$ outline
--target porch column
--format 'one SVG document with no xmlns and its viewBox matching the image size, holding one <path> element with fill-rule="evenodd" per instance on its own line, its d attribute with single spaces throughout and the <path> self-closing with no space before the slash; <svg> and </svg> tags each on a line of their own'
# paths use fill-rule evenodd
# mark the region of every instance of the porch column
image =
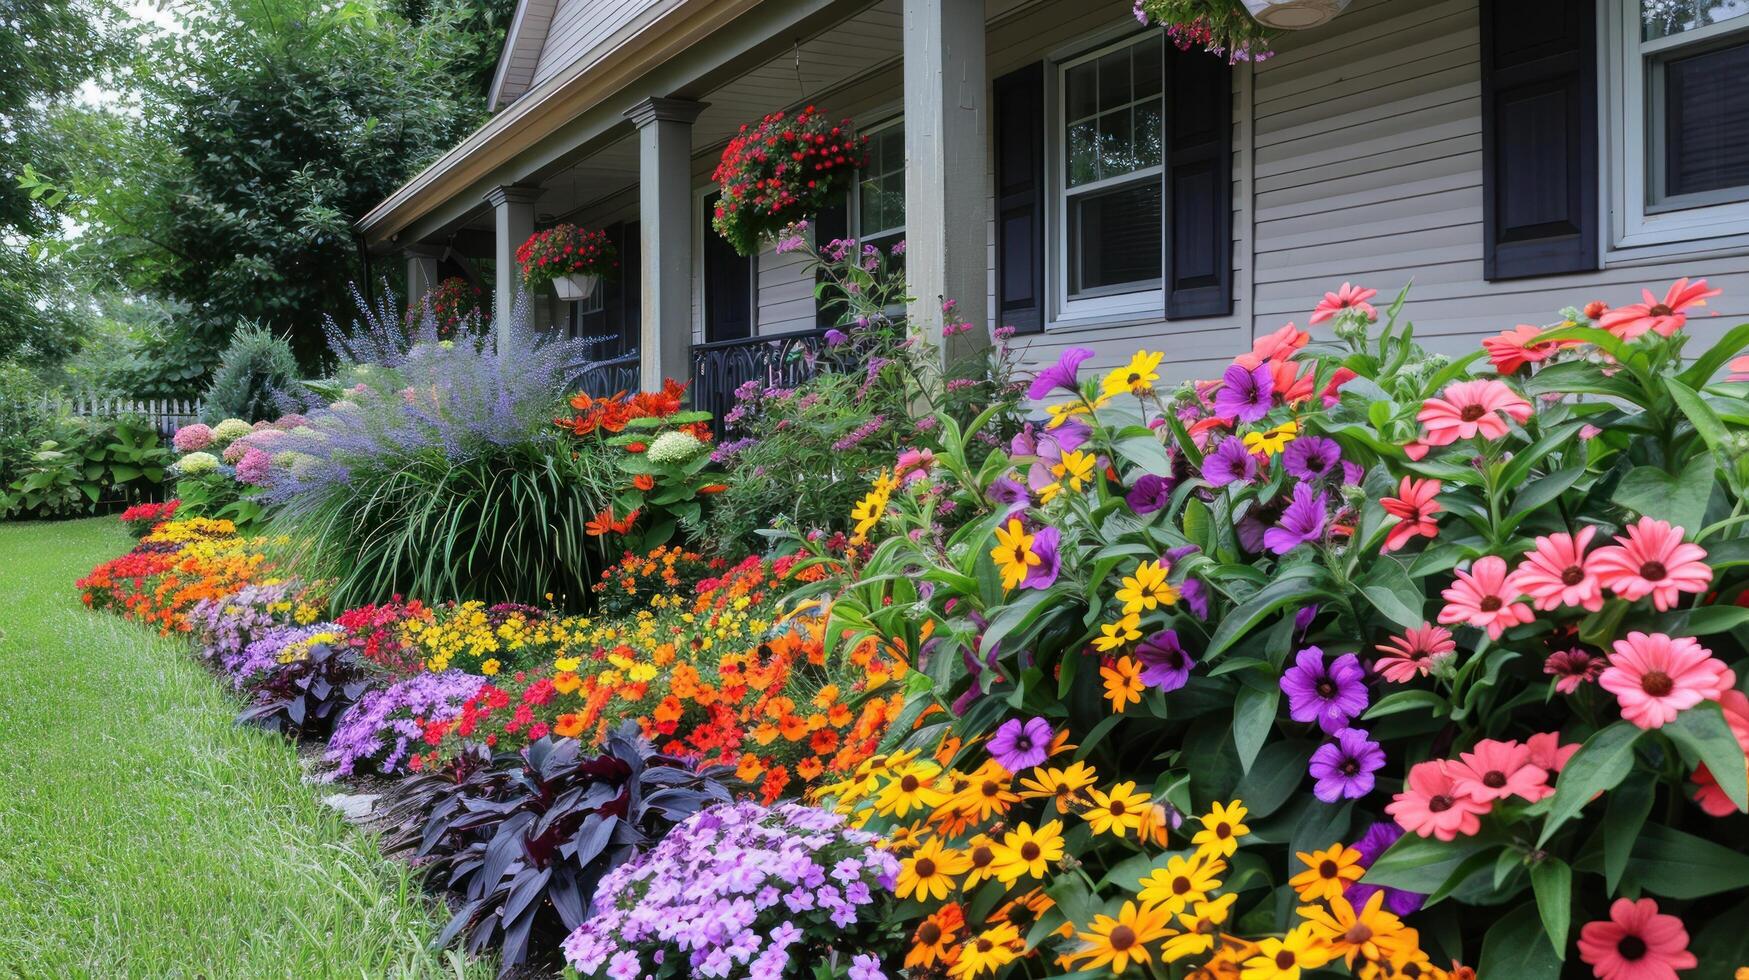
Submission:
<svg viewBox="0 0 1749 980">
<path fill-rule="evenodd" d="M 984 4 L 969 0 L 903 0 L 903 90 L 906 167 L 906 270 L 913 299 L 907 310 L 908 322 L 937 345 L 947 364 L 976 353 L 989 344 L 987 317 L 987 113 Z M 958 319 L 970 322 L 972 329 L 943 340 L 943 299 L 955 301 Z"/>
<path fill-rule="evenodd" d="M 535 217 L 534 205 L 540 193 L 540 188 L 532 185 L 512 184 L 492 188 L 485 197 L 494 210 L 495 239 L 494 248 L 495 287 L 493 317 L 499 345 L 507 345 L 515 341 L 517 328 L 512 314 L 523 291 L 515 252 L 534 231 Z M 534 309 L 525 310 L 526 322 L 520 326 L 524 334 L 532 334 Z"/>
<path fill-rule="evenodd" d="M 436 288 L 440 283 L 438 266 L 443 250 L 440 246 L 415 244 L 406 247 L 403 252 L 406 262 L 406 292 L 405 301 L 408 306 L 416 304 L 428 293 Z"/>
<path fill-rule="evenodd" d="M 692 125 L 705 104 L 684 100 L 655 97 L 644 100 L 625 113 L 638 129 L 640 151 L 639 204 L 641 290 L 640 381 L 644 391 L 659 390 L 665 377 L 690 381 L 693 373 L 691 364 L 692 214 L 691 177 Z"/>
</svg>

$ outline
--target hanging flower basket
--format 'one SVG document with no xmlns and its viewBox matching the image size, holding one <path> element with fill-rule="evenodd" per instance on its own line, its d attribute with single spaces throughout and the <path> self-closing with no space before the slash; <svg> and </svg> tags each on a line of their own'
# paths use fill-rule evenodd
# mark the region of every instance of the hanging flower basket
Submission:
<svg viewBox="0 0 1749 980">
<path fill-rule="evenodd" d="M 552 282 L 560 298 L 567 301 L 585 299 L 592 295 L 602 277 L 617 274 L 619 263 L 617 248 L 603 230 L 583 230 L 572 224 L 559 224 L 550 229 L 535 233 L 519 247 L 516 255 L 524 285 L 531 290 Z"/>
<path fill-rule="evenodd" d="M 1214 55 L 1226 57 L 1230 63 L 1266 60 L 1274 55 L 1270 42 L 1277 32 L 1272 27 L 1286 27 L 1263 19 L 1271 8 L 1335 4 L 1339 10 L 1343 0 L 1185 0 L 1134 0 L 1134 14 L 1142 24 L 1157 23 L 1163 27 L 1171 41 L 1183 51 L 1198 47 Z M 1259 18 L 1252 15 L 1261 8 L 1265 11 Z"/>
<path fill-rule="evenodd" d="M 821 210 L 846 191 L 856 169 L 865 163 L 867 138 L 853 134 L 849 120 L 833 124 L 810 105 L 795 115 L 780 112 L 765 116 L 757 125 L 743 125 L 736 137 L 731 140 L 712 176 L 722 190 L 711 221 L 715 230 L 742 255 L 754 255 L 766 240 L 776 237 L 782 229 Z"/>
<path fill-rule="evenodd" d="M 1245 0 L 1245 6 L 1254 20 L 1266 27 L 1283 30 L 1305 30 L 1322 25 L 1341 13 L 1348 6 L 1349 0 Z"/>
</svg>

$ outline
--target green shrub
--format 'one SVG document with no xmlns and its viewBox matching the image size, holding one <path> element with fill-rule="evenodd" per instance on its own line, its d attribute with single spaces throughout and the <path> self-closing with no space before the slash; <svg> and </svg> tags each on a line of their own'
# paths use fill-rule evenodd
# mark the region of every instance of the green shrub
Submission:
<svg viewBox="0 0 1749 980">
<path fill-rule="evenodd" d="M 230 417 L 247 421 L 271 420 L 282 415 L 280 397 L 295 394 L 298 386 L 298 364 L 289 344 L 258 323 L 244 322 L 237 327 L 204 396 L 203 418 L 211 424 Z"/>
<path fill-rule="evenodd" d="M 26 426 L 0 440 L 0 471 L 8 478 L 0 487 L 0 517 L 58 518 L 93 513 L 105 502 L 135 499 L 164 481 L 171 456 L 150 424 L 138 417 L 93 420 L 32 410 L 28 417 L 20 415 Z"/>
</svg>

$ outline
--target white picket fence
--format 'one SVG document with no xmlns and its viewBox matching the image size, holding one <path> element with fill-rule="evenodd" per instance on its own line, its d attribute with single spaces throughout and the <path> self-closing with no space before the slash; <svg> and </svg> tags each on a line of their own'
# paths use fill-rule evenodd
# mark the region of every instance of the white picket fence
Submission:
<svg viewBox="0 0 1749 980">
<path fill-rule="evenodd" d="M 52 413 L 60 412 L 87 418 L 112 418 L 120 416 L 141 416 L 148 419 L 161 436 L 167 439 L 180 427 L 198 420 L 202 406 L 200 399 L 133 399 L 92 395 L 72 395 L 43 398 L 30 407 Z"/>
</svg>

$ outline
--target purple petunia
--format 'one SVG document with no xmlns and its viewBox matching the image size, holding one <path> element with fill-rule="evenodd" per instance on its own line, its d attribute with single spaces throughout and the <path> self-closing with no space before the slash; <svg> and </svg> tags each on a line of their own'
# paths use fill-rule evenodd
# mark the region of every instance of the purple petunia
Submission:
<svg viewBox="0 0 1749 980">
<path fill-rule="evenodd" d="M 1046 526 L 1035 533 L 1031 548 L 1034 555 L 1038 557 L 1040 563 L 1029 568 L 1028 573 L 1021 583 L 1023 588 L 1045 589 L 1054 584 L 1060 572 L 1061 564 L 1059 549 L 1061 533 L 1056 527 Z"/>
<path fill-rule="evenodd" d="M 1348 727 L 1350 720 L 1362 713 L 1370 703 L 1364 669 L 1354 653 L 1341 654 L 1326 666 L 1323 652 L 1319 647 L 1311 646 L 1298 652 L 1294 665 L 1281 676 L 1280 687 L 1289 699 L 1290 717 L 1299 722 L 1317 722 L 1326 733 L 1336 734 Z"/>
<path fill-rule="evenodd" d="M 1334 741 L 1325 743 L 1315 750 L 1309 762 L 1309 774 L 1315 778 L 1314 795 L 1324 803 L 1334 803 L 1340 799 L 1358 799 L 1373 791 L 1375 784 L 1375 772 L 1384 766 L 1386 759 L 1384 751 L 1378 743 L 1371 740 L 1364 729 L 1347 728 L 1338 733 Z"/>
<path fill-rule="evenodd" d="M 1302 480 L 1317 481 L 1339 471 L 1342 458 L 1340 446 L 1333 440 L 1322 436 L 1305 436 L 1295 440 L 1285 448 L 1282 458 L 1284 469 L 1291 475 Z"/>
<path fill-rule="evenodd" d="M 992 756 L 1004 769 L 1014 773 L 1037 766 L 1047 759 L 1055 735 L 1051 725 L 1043 717 L 1034 717 L 1024 722 L 1018 719 L 1010 719 L 1002 724 L 987 746 Z"/>
<path fill-rule="evenodd" d="M 1026 487 L 1012 477 L 1004 475 L 993 482 L 986 493 L 991 503 L 1004 507 L 1010 516 L 1031 505 L 1031 496 Z"/>
<path fill-rule="evenodd" d="M 1081 347 L 1071 347 L 1062 352 L 1057 363 L 1046 368 L 1036 375 L 1028 390 L 1028 398 L 1039 400 L 1058 390 L 1073 394 L 1078 393 L 1077 373 L 1081 364 L 1096 353 L 1090 349 Z"/>
<path fill-rule="evenodd" d="M 1126 493 L 1126 500 L 1133 512 L 1139 516 L 1154 513 L 1168 506 L 1174 487 L 1170 479 L 1153 474 L 1143 474 Z"/>
<path fill-rule="evenodd" d="M 1354 882 L 1347 887 L 1344 896 L 1357 908 L 1363 907 L 1373 893 L 1381 890 L 1385 892 L 1384 906 L 1398 916 L 1406 916 L 1419 910 L 1426 899 L 1426 894 L 1386 887 L 1363 882 Z M 1361 854 L 1363 866 L 1369 866 L 1404 834 L 1404 830 L 1393 821 L 1386 820 L 1372 824 L 1353 847 Z"/>
<path fill-rule="evenodd" d="M 1280 524 L 1265 531 L 1263 543 L 1269 550 L 1278 555 L 1286 554 L 1301 544 L 1319 539 L 1324 532 L 1328 506 L 1328 494 L 1321 490 L 1314 491 L 1312 483 L 1302 482 L 1295 485 L 1292 496 L 1292 501 L 1282 513 Z"/>
<path fill-rule="evenodd" d="M 1235 482 L 1249 482 L 1255 477 L 1257 470 L 1257 460 L 1237 437 L 1224 440 L 1204 457 L 1201 470 L 1203 479 L 1212 486 L 1219 488 Z"/>
<path fill-rule="evenodd" d="M 1245 422 L 1255 422 L 1267 415 L 1271 406 L 1274 389 L 1273 377 L 1270 368 L 1264 363 L 1250 369 L 1234 363 L 1224 371 L 1221 389 L 1215 394 L 1215 412 L 1218 416 Z"/>
<path fill-rule="evenodd" d="M 1138 645 L 1137 653 L 1143 668 L 1139 676 L 1143 682 L 1164 692 L 1171 692 L 1186 686 L 1194 661 L 1184 648 L 1176 631 L 1168 629 L 1160 631 L 1146 638 Z"/>
</svg>

